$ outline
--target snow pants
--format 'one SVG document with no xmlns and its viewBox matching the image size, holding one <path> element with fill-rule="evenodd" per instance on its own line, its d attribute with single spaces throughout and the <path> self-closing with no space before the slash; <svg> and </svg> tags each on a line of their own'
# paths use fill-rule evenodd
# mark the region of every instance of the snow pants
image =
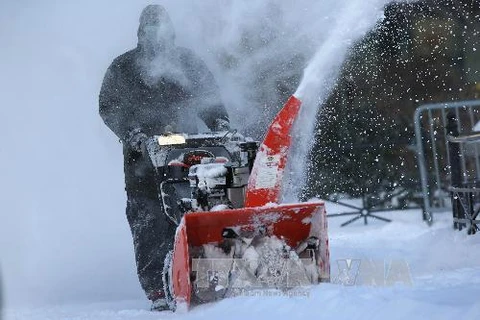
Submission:
<svg viewBox="0 0 480 320">
<path fill-rule="evenodd" d="M 168 252 L 173 249 L 173 245 L 176 227 L 171 221 L 163 212 L 162 205 L 159 199 L 156 184 L 154 173 L 154 169 L 149 159 L 144 159 L 142 155 L 138 154 L 133 154 L 124 149 L 125 159 L 125 174 L 127 198 L 126 216 L 132 233 L 137 271 L 140 283 L 148 298 L 156 296 L 158 292 L 163 292 L 163 286 L 162 275 L 164 264 L 164 260 Z"/>
</svg>

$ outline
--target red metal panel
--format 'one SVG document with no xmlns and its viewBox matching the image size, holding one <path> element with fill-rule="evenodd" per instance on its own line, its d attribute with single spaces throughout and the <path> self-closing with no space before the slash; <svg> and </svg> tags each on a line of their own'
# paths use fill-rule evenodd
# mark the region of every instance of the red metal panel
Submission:
<svg viewBox="0 0 480 320">
<path fill-rule="evenodd" d="M 222 211 L 189 213 L 185 217 L 187 236 L 189 245 L 194 246 L 199 246 L 209 243 L 217 243 L 222 241 L 222 231 L 228 227 L 242 226 L 247 228 L 251 228 L 263 226 L 267 228 L 269 234 L 285 239 L 290 246 L 296 246 L 301 241 L 307 239 L 311 231 L 311 219 L 314 213 L 321 209 L 323 213 L 324 202 L 309 202 L 311 203 L 292 204 L 264 207 L 235 209 Z"/>
</svg>

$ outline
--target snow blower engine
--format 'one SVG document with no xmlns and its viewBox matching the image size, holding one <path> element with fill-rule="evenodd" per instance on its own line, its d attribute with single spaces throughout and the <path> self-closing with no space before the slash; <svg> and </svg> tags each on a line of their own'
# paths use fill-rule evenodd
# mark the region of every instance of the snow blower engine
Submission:
<svg viewBox="0 0 480 320">
<path fill-rule="evenodd" d="M 171 134 L 156 136 L 147 145 L 148 152 L 155 167 L 159 188 L 159 197 L 166 215 L 178 226 L 182 217 L 188 212 L 215 211 L 229 209 L 240 208 L 244 206 L 246 188 L 259 143 L 250 139 L 246 139 L 235 131 L 217 132 L 199 134 Z"/>
<path fill-rule="evenodd" d="M 189 169 L 188 177 L 192 194 L 192 199 L 183 199 L 183 207 L 190 211 L 214 211 L 237 208 L 243 207 L 246 187 L 248 183 L 248 180 L 258 146 L 257 142 L 252 141 L 250 142 L 245 141 L 238 144 L 239 150 L 234 150 L 231 154 L 235 155 L 236 161 L 232 161 L 225 157 L 216 157 L 202 150 L 195 151 L 186 156 L 200 160 L 200 163 L 192 165 Z"/>
</svg>

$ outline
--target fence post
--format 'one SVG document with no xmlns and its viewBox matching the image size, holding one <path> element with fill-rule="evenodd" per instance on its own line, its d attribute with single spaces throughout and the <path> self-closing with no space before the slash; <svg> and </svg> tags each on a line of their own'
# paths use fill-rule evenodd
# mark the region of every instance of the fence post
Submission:
<svg viewBox="0 0 480 320">
<path fill-rule="evenodd" d="M 450 140 L 446 143 L 448 143 L 449 154 L 450 164 L 450 184 L 453 189 L 450 191 L 451 195 L 452 208 L 454 221 L 454 229 L 458 229 L 461 230 L 463 226 L 463 223 L 455 222 L 455 219 L 464 218 L 465 215 L 463 210 L 461 201 L 460 196 L 461 196 L 459 191 L 458 193 L 455 189 L 461 187 L 461 174 L 460 151 L 460 147 L 459 143 L 454 142 Z M 447 135 L 453 137 L 458 137 L 459 133 L 457 119 L 454 111 L 450 111 L 447 115 L 447 125 L 446 127 Z"/>
</svg>

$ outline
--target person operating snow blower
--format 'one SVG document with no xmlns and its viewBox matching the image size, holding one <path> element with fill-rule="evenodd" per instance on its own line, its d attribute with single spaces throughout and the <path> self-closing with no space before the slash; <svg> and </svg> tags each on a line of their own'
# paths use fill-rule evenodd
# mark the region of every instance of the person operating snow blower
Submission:
<svg viewBox="0 0 480 320">
<path fill-rule="evenodd" d="M 127 197 L 126 213 L 132 234 L 138 275 L 140 283 L 148 298 L 153 302 L 152 309 L 159 310 L 168 309 L 163 289 L 162 274 L 165 256 L 172 249 L 176 227 L 162 212 L 154 179 L 154 169 L 145 151 L 145 143 L 148 137 L 168 131 L 191 133 L 197 132 L 196 119 L 192 115 L 197 115 L 211 131 L 219 131 L 228 129 L 229 119 L 213 76 L 204 63 L 190 50 L 175 45 L 175 32 L 167 11 L 161 5 L 149 5 L 141 12 L 137 47 L 116 58 L 109 67 L 104 78 L 99 97 L 99 112 L 106 125 L 116 134 L 123 144 L 125 181 Z"/>
</svg>

